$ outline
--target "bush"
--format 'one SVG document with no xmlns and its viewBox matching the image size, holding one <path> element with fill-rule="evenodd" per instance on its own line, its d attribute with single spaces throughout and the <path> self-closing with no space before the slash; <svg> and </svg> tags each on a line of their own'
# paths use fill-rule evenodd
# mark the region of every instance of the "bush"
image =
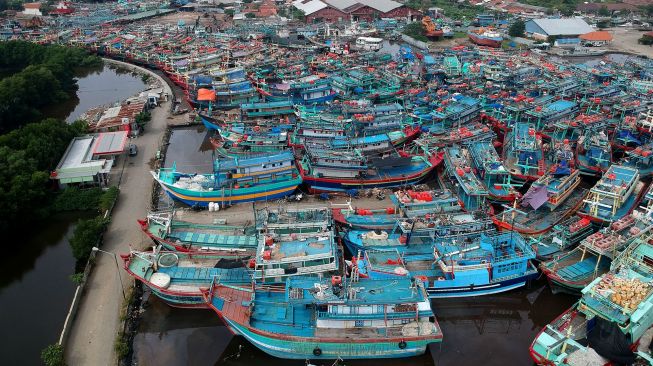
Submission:
<svg viewBox="0 0 653 366">
<path fill-rule="evenodd" d="M 103 193 L 100 199 L 99 203 L 99 207 L 102 212 L 108 211 L 112 206 L 117 199 L 120 191 L 118 187 L 113 186 Z"/>
<path fill-rule="evenodd" d="M 83 281 L 84 273 L 80 272 L 69 276 L 70 280 L 74 283 L 79 286 Z"/>
<path fill-rule="evenodd" d="M 63 346 L 57 343 L 53 344 L 47 346 L 46 348 L 42 350 L 41 355 L 41 359 L 46 366 L 65 366 L 64 351 Z"/>
<path fill-rule="evenodd" d="M 73 251 L 73 255 L 76 259 L 78 263 L 85 263 L 89 257 L 93 247 L 97 245 L 100 237 L 106 228 L 109 222 L 109 220 L 99 216 L 93 219 L 80 220 L 77 225 L 70 240 L 70 245 Z"/>
<path fill-rule="evenodd" d="M 52 209 L 55 211 L 66 211 L 89 210 L 99 209 L 101 198 L 104 194 L 101 188 L 97 188 L 81 189 L 77 187 L 68 187 L 60 192 L 56 197 L 52 205 Z"/>
<path fill-rule="evenodd" d="M 428 38 L 424 35 L 424 28 L 421 22 L 414 22 L 405 26 L 403 30 L 403 33 L 419 41 L 427 42 Z"/>
<path fill-rule="evenodd" d="M 129 350 L 129 345 L 125 335 L 124 332 L 120 332 L 117 336 L 114 345 L 114 350 L 117 356 L 118 360 L 123 360 L 129 354 L 130 348 Z"/>
<path fill-rule="evenodd" d="M 136 115 L 135 120 L 136 123 L 141 127 L 145 126 L 151 119 L 151 115 L 149 111 L 144 111 L 146 112 L 142 112 Z"/>
</svg>

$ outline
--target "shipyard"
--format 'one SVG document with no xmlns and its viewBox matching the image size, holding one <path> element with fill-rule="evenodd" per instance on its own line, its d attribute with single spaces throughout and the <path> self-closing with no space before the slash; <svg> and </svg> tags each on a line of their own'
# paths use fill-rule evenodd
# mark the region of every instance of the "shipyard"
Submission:
<svg viewBox="0 0 653 366">
<path fill-rule="evenodd" d="M 4 259 L 0 289 L 2 352 L 8 364 L 83 365 L 554 365 L 558 366 L 653 365 L 653 3 L 645 0 L 601 1 L 552 0 L 414 1 L 390 0 L 204 0 L 75 2 L 62 0 L 45 2 L 0 1 L 0 172 L 0 234 L 22 247 Z"/>
</svg>

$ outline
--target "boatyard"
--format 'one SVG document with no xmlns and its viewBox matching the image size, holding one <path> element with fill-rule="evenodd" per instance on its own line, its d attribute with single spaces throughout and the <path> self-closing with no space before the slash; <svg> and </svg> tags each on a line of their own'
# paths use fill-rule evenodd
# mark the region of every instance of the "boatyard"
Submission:
<svg viewBox="0 0 653 366">
<path fill-rule="evenodd" d="M 71 266 L 59 243 L 69 241 L 77 260 L 71 286 L 60 285 L 66 275 L 60 271 L 50 281 L 63 289 L 52 309 L 61 308 L 70 296 L 70 309 L 50 320 L 38 344 L 51 343 L 40 356 L 46 365 L 259 365 L 475 365 L 653 365 L 653 38 L 650 8 L 627 2 L 570 13 L 511 1 L 435 6 L 390 0 L 290 0 L 236 2 L 150 2 L 22 4 L 22 9 L 3 11 L 0 39 L 10 45 L 23 42 L 79 50 L 103 60 L 100 68 L 77 71 L 78 100 L 44 106 L 43 116 L 63 119 L 79 130 L 49 171 L 48 194 L 63 196 L 93 190 L 117 193 L 110 203 L 98 198 L 103 226 L 83 256 L 76 248 L 72 220 L 91 213 L 66 214 L 69 230 L 53 230 L 59 261 Z M 19 337 L 6 347 L 29 351 Z M 27 278 L 55 270 L 37 267 Z M 19 292 L 18 282 L 9 281 L 11 294 Z M 14 310 L 18 303 L 0 297 Z"/>
</svg>

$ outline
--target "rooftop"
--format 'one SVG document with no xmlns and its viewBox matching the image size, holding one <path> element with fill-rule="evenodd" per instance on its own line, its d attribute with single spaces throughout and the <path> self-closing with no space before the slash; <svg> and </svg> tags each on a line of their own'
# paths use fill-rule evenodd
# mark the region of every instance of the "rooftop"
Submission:
<svg viewBox="0 0 653 366">
<path fill-rule="evenodd" d="M 577 35 L 584 34 L 594 31 L 583 19 L 577 18 L 559 18 L 557 19 L 543 18 L 541 19 L 533 19 L 532 21 L 544 31 L 548 35 Z"/>
<path fill-rule="evenodd" d="M 613 40 L 613 36 L 607 31 L 596 31 L 588 33 L 587 33 L 580 36 L 579 38 L 583 40 L 592 41 L 611 41 Z"/>
</svg>

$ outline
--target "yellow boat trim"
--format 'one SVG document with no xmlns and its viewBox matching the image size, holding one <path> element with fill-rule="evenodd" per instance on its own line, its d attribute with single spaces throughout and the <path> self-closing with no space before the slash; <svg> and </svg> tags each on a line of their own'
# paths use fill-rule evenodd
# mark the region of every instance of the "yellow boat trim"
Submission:
<svg viewBox="0 0 653 366">
<path fill-rule="evenodd" d="M 299 183 L 298 184 L 288 187 L 271 191 L 266 191 L 258 193 L 225 197 L 208 197 L 188 196 L 174 191 L 163 185 L 164 189 L 169 192 L 175 196 L 186 200 L 190 200 L 206 202 L 218 202 L 242 200 L 253 199 L 285 192 L 293 191 L 298 187 Z M 229 192 L 226 189 L 225 192 Z"/>
</svg>

